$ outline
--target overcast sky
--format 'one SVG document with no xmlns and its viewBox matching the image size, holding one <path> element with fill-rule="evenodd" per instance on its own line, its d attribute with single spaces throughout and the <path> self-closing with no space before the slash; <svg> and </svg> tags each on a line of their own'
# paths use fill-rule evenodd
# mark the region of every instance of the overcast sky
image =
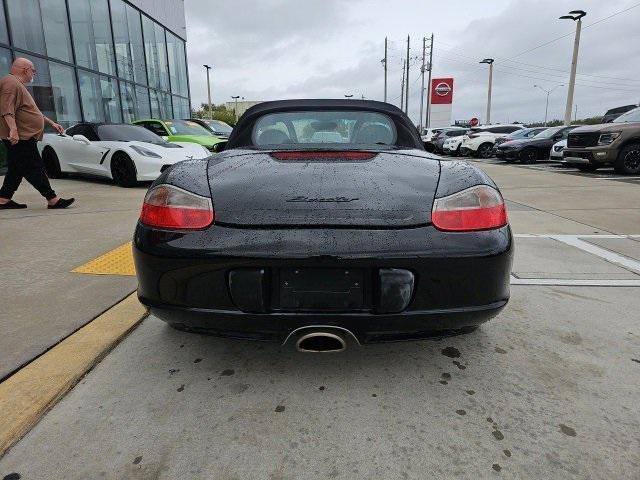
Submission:
<svg viewBox="0 0 640 480">
<path fill-rule="evenodd" d="M 214 104 L 230 101 L 233 94 L 251 100 L 267 100 L 289 98 L 342 98 L 345 94 L 383 100 L 384 80 L 382 63 L 385 36 L 389 37 L 389 102 L 399 104 L 402 58 L 406 52 L 406 36 L 411 35 L 411 57 L 422 57 L 422 37 L 435 35 L 433 77 L 455 77 L 453 119 L 483 118 L 485 112 L 488 75 L 487 66 L 476 63 L 486 57 L 495 57 L 492 122 L 543 121 L 546 94 L 532 86 L 536 83 L 548 89 L 568 82 L 575 27 L 574 22 L 557 18 L 576 8 L 589 12 L 583 23 L 575 100 L 579 117 L 603 114 L 607 108 L 640 102 L 640 6 L 593 25 L 589 25 L 637 4 L 638 0 L 486 0 L 479 2 L 464 0 L 432 1 L 346 0 L 185 0 L 191 92 L 194 107 L 207 100 L 206 77 L 202 63 L 212 64 L 212 92 Z M 416 58 L 410 72 L 410 116 L 417 124 L 420 99 L 420 65 Z M 567 88 L 559 87 L 550 95 L 549 118 L 563 118 Z M 566 34 L 569 36 L 527 53 L 523 52 Z"/>
</svg>

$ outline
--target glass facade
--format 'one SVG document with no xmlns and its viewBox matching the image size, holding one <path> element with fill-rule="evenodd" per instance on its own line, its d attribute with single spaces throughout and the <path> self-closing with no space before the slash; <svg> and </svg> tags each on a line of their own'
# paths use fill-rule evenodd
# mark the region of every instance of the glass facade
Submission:
<svg viewBox="0 0 640 480">
<path fill-rule="evenodd" d="M 185 41 L 124 0 L 0 0 L 0 77 L 8 73 L 12 60 L 23 56 L 34 62 L 37 73 L 33 83 L 28 86 L 36 102 L 45 115 L 66 126 L 82 121 L 126 122 L 149 117 L 168 118 L 186 118 L 190 116 L 190 104 Z"/>
</svg>

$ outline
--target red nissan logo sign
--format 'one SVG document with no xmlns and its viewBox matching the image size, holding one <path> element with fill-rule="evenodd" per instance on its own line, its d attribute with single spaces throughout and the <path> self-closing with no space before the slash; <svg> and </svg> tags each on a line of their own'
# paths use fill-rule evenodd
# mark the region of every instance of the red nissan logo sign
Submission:
<svg viewBox="0 0 640 480">
<path fill-rule="evenodd" d="M 479 122 L 478 118 L 474 117 L 475 118 L 470 119 L 469 124 L 472 127 L 478 126 Z"/>
<path fill-rule="evenodd" d="M 437 95 L 443 97 L 447 96 L 452 90 L 448 83 L 442 82 L 437 85 L 436 86 L 434 90 Z"/>
</svg>

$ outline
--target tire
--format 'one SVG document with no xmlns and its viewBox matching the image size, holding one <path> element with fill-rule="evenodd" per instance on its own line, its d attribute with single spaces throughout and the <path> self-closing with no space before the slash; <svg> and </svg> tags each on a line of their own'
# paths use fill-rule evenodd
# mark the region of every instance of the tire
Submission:
<svg viewBox="0 0 640 480">
<path fill-rule="evenodd" d="M 504 159 L 506 163 L 512 164 L 516 162 L 516 159 L 514 158 L 506 158 Z"/>
<path fill-rule="evenodd" d="M 537 162 L 537 150 L 532 148 L 527 148 L 522 151 L 520 155 L 520 159 L 521 163 L 526 164 L 533 164 Z"/>
<path fill-rule="evenodd" d="M 460 147 L 459 145 L 453 154 L 453 156 L 458 157 L 462 156 L 461 155 Z"/>
<path fill-rule="evenodd" d="M 45 147 L 42 156 L 45 168 L 45 172 L 50 179 L 56 179 L 61 178 L 65 175 L 62 173 L 58 157 L 53 148 L 49 147 Z"/>
<path fill-rule="evenodd" d="M 118 185 L 125 188 L 134 187 L 137 183 L 137 172 L 134 163 L 128 155 L 122 152 L 118 152 L 111 158 L 111 172 L 114 182 Z"/>
<path fill-rule="evenodd" d="M 479 158 L 483 158 L 486 159 L 491 157 L 492 150 L 493 148 L 493 144 L 489 143 L 482 143 L 478 148 L 476 152 L 476 156 Z"/>
<path fill-rule="evenodd" d="M 640 174 L 640 143 L 635 143 L 625 146 L 619 153 L 614 165 L 616 173 L 622 174 L 635 175 Z"/>
<path fill-rule="evenodd" d="M 430 153 L 434 153 L 435 151 L 435 147 L 430 143 L 425 143 L 424 146 L 425 146 L 425 150 Z"/>
<path fill-rule="evenodd" d="M 589 164 L 575 164 L 574 166 L 579 170 L 582 172 L 595 172 L 599 167 L 595 165 Z"/>
</svg>

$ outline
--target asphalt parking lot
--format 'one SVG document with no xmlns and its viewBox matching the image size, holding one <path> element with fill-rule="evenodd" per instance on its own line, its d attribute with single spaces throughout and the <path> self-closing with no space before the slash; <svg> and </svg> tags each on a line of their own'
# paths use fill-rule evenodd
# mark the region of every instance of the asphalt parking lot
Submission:
<svg viewBox="0 0 640 480">
<path fill-rule="evenodd" d="M 531 166 L 507 165 L 490 160 L 476 162 L 499 184 L 507 201 L 516 243 L 511 302 L 499 316 L 470 335 L 429 341 L 369 346 L 339 354 L 303 355 L 277 345 L 232 341 L 174 331 L 152 316 L 145 319 L 0 459 L 0 479 L 14 473 L 25 479 L 148 478 L 277 479 L 330 478 L 637 478 L 640 471 L 640 411 L 637 405 L 640 365 L 640 195 L 637 179 L 623 178 L 606 171 L 584 174 L 545 163 Z M 105 183 L 71 179 L 56 181 L 56 190 L 77 192 L 78 207 L 50 216 L 43 207 L 0 214 L 1 232 L 3 276 L 20 279 L 4 293 L 7 307 L 0 314 L 9 331 L 0 342 L 0 359 L 5 377 L 136 289 L 134 277 L 116 274 L 92 275 L 70 271 L 129 241 L 145 188 L 123 190 Z M 23 186 L 20 196 L 35 206 L 38 197 Z"/>
</svg>

